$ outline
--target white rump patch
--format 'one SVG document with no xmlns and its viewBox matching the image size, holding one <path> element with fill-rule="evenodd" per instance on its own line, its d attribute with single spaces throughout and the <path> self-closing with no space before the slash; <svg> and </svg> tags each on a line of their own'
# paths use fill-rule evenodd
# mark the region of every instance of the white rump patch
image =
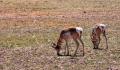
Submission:
<svg viewBox="0 0 120 70">
<path fill-rule="evenodd" d="M 106 25 L 104 24 L 98 24 L 98 26 L 101 26 L 106 27 Z"/>
<path fill-rule="evenodd" d="M 105 24 L 98 24 L 98 26 L 99 26 L 101 30 L 105 30 L 106 26 Z M 102 29 L 102 27 L 103 27 L 103 28 Z"/>
<path fill-rule="evenodd" d="M 76 27 L 76 31 L 79 33 L 81 30 L 83 33 L 83 28 L 79 27 Z"/>
</svg>

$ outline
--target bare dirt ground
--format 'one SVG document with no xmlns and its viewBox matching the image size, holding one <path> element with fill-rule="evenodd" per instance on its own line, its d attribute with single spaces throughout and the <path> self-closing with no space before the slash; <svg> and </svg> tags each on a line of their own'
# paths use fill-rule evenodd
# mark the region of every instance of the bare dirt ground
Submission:
<svg viewBox="0 0 120 70">
<path fill-rule="evenodd" d="M 101 11 L 78 11 L 74 12 L 37 12 L 26 14 L 28 13 L 13 13 L 1 14 L 1 22 L 7 22 L 5 23 L 0 23 L 1 24 L 0 29 L 1 27 L 1 36 L 9 37 L 10 34 L 15 35 L 25 36 L 26 34 L 29 36 L 28 32 L 29 33 L 31 33 L 32 37 L 38 35 L 44 34 L 45 38 L 51 38 L 46 40 L 48 41 L 44 41 L 40 43 L 41 39 L 36 43 L 33 45 L 30 44 L 32 43 L 27 43 L 31 45 L 27 45 L 30 47 L 17 47 L 13 48 L 9 47 L 1 47 L 0 50 L 0 69 L 3 70 L 74 70 L 119 70 L 120 68 L 120 51 L 118 39 L 114 38 L 113 33 L 115 36 L 119 36 L 119 20 L 120 14 L 119 16 L 120 11 L 111 11 L 107 12 Z M 92 43 L 86 43 L 85 54 L 85 56 L 84 57 L 80 56 L 75 57 L 63 56 L 59 57 L 57 56 L 55 51 L 51 47 L 51 42 L 55 40 L 57 41 L 57 38 L 59 33 L 63 28 L 70 27 L 78 26 L 79 25 L 85 28 L 84 39 L 85 42 L 90 42 L 89 38 L 90 28 L 91 28 L 93 24 L 98 23 L 102 21 L 104 22 L 105 20 L 109 27 L 108 28 L 109 46 L 109 50 L 93 50 L 92 47 Z M 57 34 L 56 37 L 53 37 L 54 33 L 53 35 L 54 32 Z M 5 46 L 10 46 L 8 45 L 12 43 L 8 42 L 9 44 Z M 103 48 L 106 46 L 103 44 L 100 46 L 104 46 Z M 80 50 L 77 54 L 81 54 Z M 52 34 L 52 35 L 48 36 L 47 34 Z M 16 46 L 13 42 L 13 45 L 11 46 Z M 4 46 L 4 44 L 1 44 L 1 46 Z M 27 22 L 28 23 L 24 24 L 23 23 Z M 38 38 L 39 40 L 39 36 L 35 38 Z M 7 42 L 5 39 L 4 43 L 5 42 Z M 115 23 L 112 22 L 116 21 L 115 22 Z M 16 43 L 19 44 L 19 43 L 20 42 Z M 22 24 L 18 24 L 19 23 L 20 23 Z M 24 45 L 19 45 L 22 46 Z M 47 22 L 46 20 L 47 18 Z"/>
<path fill-rule="evenodd" d="M 103 0 L 98 1 L 94 0 L 90 1 L 76 0 L 73 1 L 69 0 L 64 1 L 64 0 L 52 0 L 40 0 L 42 1 L 36 0 L 30 0 L 32 1 L 24 0 L 19 1 L 13 0 L 0 0 L 0 53 L 0 70 L 120 70 L 120 18 L 119 1 L 109 0 L 110 2 Z M 81 56 L 82 53 L 81 46 L 80 47 L 77 54 L 77 57 L 65 56 L 58 56 L 56 55 L 56 51 L 51 47 L 51 43 L 54 42 L 56 43 L 59 36 L 60 31 L 66 28 L 72 27 L 76 27 L 81 26 L 84 30 L 83 37 L 83 41 L 85 44 L 85 57 Z M 91 29 L 95 23 L 103 23 L 107 25 L 107 34 L 109 46 L 109 50 L 105 50 L 105 41 L 103 37 L 101 43 L 99 47 L 103 49 L 101 50 L 93 50 L 93 46 L 90 40 L 90 35 Z M 74 43 L 70 43 L 71 47 L 70 46 L 71 55 L 73 54 L 76 45 Z M 62 53 L 61 51 L 62 55 L 64 51 L 64 47 L 62 47 Z"/>
</svg>

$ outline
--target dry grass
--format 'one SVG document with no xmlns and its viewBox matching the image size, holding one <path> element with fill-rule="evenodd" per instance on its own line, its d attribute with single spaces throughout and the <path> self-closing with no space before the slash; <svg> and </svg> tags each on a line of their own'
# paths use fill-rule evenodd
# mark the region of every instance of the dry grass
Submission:
<svg viewBox="0 0 120 70">
<path fill-rule="evenodd" d="M 119 0 L 90 0 L 92 1 L 86 0 L 34 0 L 19 0 L 21 1 L 15 0 L 0 0 L 0 53 L 0 70 L 112 70 L 119 70 L 120 68 L 120 46 L 119 48 L 120 42 L 120 12 L 119 8 L 120 8 L 119 4 L 120 2 Z M 84 28 L 83 39 L 83 40 L 85 44 L 85 56 L 83 57 L 81 56 L 82 52 L 81 47 L 80 47 L 78 52 L 77 57 L 64 56 L 60 57 L 57 56 L 55 51 L 51 46 L 51 42 L 56 42 L 59 36 L 60 31 L 64 29 L 64 28 L 73 27 L 77 27 L 75 26 L 80 26 Z M 108 35 L 109 49 L 107 50 L 103 49 L 105 48 L 104 37 L 101 42 L 100 47 L 104 50 L 95 50 L 91 49 L 93 48 L 92 44 L 90 40 L 90 36 L 91 27 L 97 23 L 104 23 L 108 25 L 107 31 Z M 70 51 L 71 49 L 71 54 L 73 54 L 75 44 L 71 45 Z"/>
<path fill-rule="evenodd" d="M 75 1 L 71 0 L 18 0 L 20 1 L 16 0 L 0 0 L 0 4 L 1 8 L 0 10 L 3 12 L 17 12 L 15 11 L 19 12 L 21 11 L 25 12 L 36 11 L 49 11 L 53 10 L 51 11 L 60 10 L 58 11 L 62 10 L 60 11 L 67 10 L 67 11 L 70 10 L 70 11 L 77 10 L 112 10 L 110 9 L 115 10 L 119 10 L 120 8 L 120 1 L 118 0 L 98 0 L 100 1 L 94 0 L 73 0 Z"/>
</svg>

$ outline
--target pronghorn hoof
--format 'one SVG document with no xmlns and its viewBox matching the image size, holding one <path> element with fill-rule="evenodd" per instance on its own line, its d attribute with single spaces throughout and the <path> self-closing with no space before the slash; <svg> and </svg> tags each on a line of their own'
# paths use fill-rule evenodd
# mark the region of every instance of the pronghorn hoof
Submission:
<svg viewBox="0 0 120 70">
<path fill-rule="evenodd" d="M 95 49 L 100 49 L 98 48 L 92 48 Z"/>
<path fill-rule="evenodd" d="M 74 55 L 74 57 L 78 55 L 74 54 L 73 57 Z"/>
<path fill-rule="evenodd" d="M 84 53 L 83 56 L 85 55 Z"/>
<path fill-rule="evenodd" d="M 63 56 L 61 54 L 57 54 L 59 56 Z"/>
<path fill-rule="evenodd" d="M 108 49 L 107 47 L 106 49 Z"/>
<path fill-rule="evenodd" d="M 70 56 L 68 53 L 66 56 Z"/>
</svg>

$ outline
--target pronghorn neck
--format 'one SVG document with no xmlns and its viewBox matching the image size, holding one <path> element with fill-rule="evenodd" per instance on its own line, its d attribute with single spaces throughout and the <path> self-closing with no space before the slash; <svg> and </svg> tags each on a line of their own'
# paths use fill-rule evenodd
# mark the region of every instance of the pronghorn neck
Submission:
<svg viewBox="0 0 120 70">
<path fill-rule="evenodd" d="M 61 47 L 62 43 L 62 39 L 60 38 L 59 37 L 57 44 L 56 48 L 57 47 Z"/>
<path fill-rule="evenodd" d="M 99 36 L 101 35 L 102 31 L 98 26 L 96 29 L 96 35 Z"/>
<path fill-rule="evenodd" d="M 101 34 L 101 30 L 98 28 L 93 28 L 92 35 L 92 40 L 95 41 L 99 38 Z"/>
</svg>

